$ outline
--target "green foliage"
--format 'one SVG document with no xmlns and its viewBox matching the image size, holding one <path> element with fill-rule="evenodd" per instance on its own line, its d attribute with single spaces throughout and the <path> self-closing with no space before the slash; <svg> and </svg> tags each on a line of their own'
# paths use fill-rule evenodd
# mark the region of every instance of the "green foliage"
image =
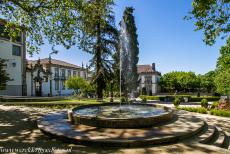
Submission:
<svg viewBox="0 0 230 154">
<path fill-rule="evenodd" d="M 80 34 L 79 31 L 80 26 L 79 25 L 81 17 L 80 10 L 82 10 L 82 4 L 83 0 L 51 0 L 47 1 L 41 0 L 29 0 L 25 1 L 9 0 L 0 1 L 0 13 L 2 18 L 8 21 L 6 25 L 6 30 L 11 37 L 15 37 L 19 33 L 26 30 L 27 36 L 27 49 L 29 53 L 38 52 L 40 47 L 38 47 L 44 43 L 44 39 L 54 46 L 57 45 L 62 45 L 67 48 L 69 48 L 76 44 L 76 40 Z"/>
<path fill-rule="evenodd" d="M 182 91 L 186 92 L 190 90 L 188 89 L 193 89 L 197 88 L 198 83 L 197 82 L 197 78 L 195 74 L 196 73 L 190 72 L 178 72 L 177 71 L 173 72 L 167 73 L 162 76 L 160 80 L 160 84 L 163 89 L 169 92 L 174 91 Z"/>
<path fill-rule="evenodd" d="M 173 103 L 175 107 L 179 107 L 179 106 L 181 102 L 180 98 L 176 97 L 173 102 Z"/>
<path fill-rule="evenodd" d="M 153 96 L 143 95 L 138 96 L 143 100 L 143 99 L 150 100 L 160 100 L 160 97 L 158 96 Z"/>
<path fill-rule="evenodd" d="M 153 96 L 143 95 L 138 96 L 142 99 L 145 98 L 149 100 L 153 100 L 166 101 L 174 101 L 175 97 L 179 98 L 182 102 L 184 99 L 184 98 L 188 98 L 188 101 L 191 102 L 201 102 L 202 99 L 207 99 L 209 101 L 217 101 L 221 98 L 218 96 L 200 96 L 200 97 L 188 95 L 175 95 L 177 96 L 173 95 L 159 96 Z"/>
<path fill-rule="evenodd" d="M 202 99 L 201 102 L 201 107 L 206 108 L 208 108 L 208 100 L 206 99 Z"/>
<path fill-rule="evenodd" d="M 184 110 L 192 112 L 196 112 L 198 113 L 207 114 L 208 113 L 206 108 L 200 107 L 180 107 L 177 109 Z"/>
<path fill-rule="evenodd" d="M 121 101 L 120 99 L 121 103 L 123 103 L 127 102 L 127 98 L 123 97 L 121 97 Z"/>
<path fill-rule="evenodd" d="M 220 36 L 224 37 L 229 36 L 230 26 L 230 21 L 229 23 L 230 17 L 230 10 L 229 12 L 230 5 L 230 1 L 228 0 L 193 0 L 192 4 L 193 8 L 188 18 L 186 19 L 195 19 L 195 22 L 196 30 L 200 30 L 204 31 L 204 42 L 209 45 L 211 45 L 215 43 L 215 39 Z"/>
<path fill-rule="evenodd" d="M 217 109 L 219 105 L 219 102 L 213 102 L 211 106 L 211 109 Z"/>
<path fill-rule="evenodd" d="M 147 102 L 147 98 L 145 96 L 142 100 L 143 103 L 146 103 Z"/>
<path fill-rule="evenodd" d="M 6 60 L 0 58 L 0 90 L 5 90 L 7 82 L 11 80 L 4 67 L 5 67 L 5 64 Z"/>
<path fill-rule="evenodd" d="M 205 92 L 209 92 L 207 93 L 214 92 L 215 92 L 216 88 L 214 81 L 216 74 L 216 72 L 215 71 L 211 71 L 203 75 L 199 75 L 198 77 L 200 80 L 200 89 L 204 91 Z"/>
<path fill-rule="evenodd" d="M 221 47 L 220 51 L 220 55 L 217 61 L 217 68 L 218 70 L 222 70 L 229 69 L 230 67 L 230 37 L 229 37 L 226 43 L 226 45 Z"/>
<path fill-rule="evenodd" d="M 115 19 L 112 10 L 113 4 L 113 0 L 96 0 L 94 1 L 83 1 L 82 5 L 83 9 L 79 11 L 81 15 L 80 30 L 81 30 L 80 41 L 79 47 L 84 51 L 89 53 L 93 55 L 92 59 L 90 61 L 90 67 L 93 68 L 95 73 L 93 75 L 92 81 L 96 86 L 96 93 L 98 99 L 103 99 L 103 92 L 106 87 L 107 81 L 111 81 L 112 75 L 111 77 L 112 67 L 112 61 L 110 60 L 113 52 L 117 51 L 118 37 L 118 32 L 115 25 Z"/>
<path fill-rule="evenodd" d="M 222 110 L 220 110 L 214 109 L 210 111 L 210 114 L 213 115 L 226 117 L 230 117 L 230 111 Z"/>
<path fill-rule="evenodd" d="M 219 71 L 218 72 L 214 81 L 217 88 L 217 90 L 216 91 L 221 94 L 229 94 L 230 92 L 230 69 L 228 69 Z"/>
<path fill-rule="evenodd" d="M 205 100 L 212 102 L 213 101 L 217 101 L 221 98 L 218 96 L 204 96 L 196 97 L 198 96 L 193 96 L 188 100 L 191 102 L 201 102 L 202 99 L 207 99 Z"/>
<path fill-rule="evenodd" d="M 80 77 L 70 77 L 66 82 L 66 86 L 71 89 L 74 89 L 75 91 L 78 95 L 80 94 L 79 91 L 80 89 L 81 94 L 88 94 L 86 93 L 94 91 L 94 87 L 87 81 L 84 79 Z"/>
</svg>

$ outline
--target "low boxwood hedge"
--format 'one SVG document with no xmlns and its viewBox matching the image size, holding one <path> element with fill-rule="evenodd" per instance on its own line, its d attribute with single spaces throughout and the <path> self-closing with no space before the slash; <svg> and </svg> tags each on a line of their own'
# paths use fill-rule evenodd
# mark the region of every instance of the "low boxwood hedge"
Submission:
<svg viewBox="0 0 230 154">
<path fill-rule="evenodd" d="M 183 110 L 190 111 L 191 112 L 195 112 L 199 113 L 206 114 L 208 113 L 206 108 L 200 107 L 178 107 L 178 109 Z"/>
<path fill-rule="evenodd" d="M 219 101 L 220 97 L 218 96 L 200 96 L 200 97 L 188 95 L 174 95 L 158 96 L 157 95 L 155 96 L 142 95 L 138 96 L 142 99 L 145 98 L 148 100 L 153 100 L 164 101 L 173 102 L 175 99 L 175 97 L 180 98 L 182 100 L 184 100 L 184 98 L 188 98 L 188 101 L 191 102 L 201 102 L 202 99 L 206 99 L 209 102 Z"/>
<path fill-rule="evenodd" d="M 222 110 L 212 109 L 210 112 L 211 115 L 213 115 L 225 117 L 230 117 L 230 111 Z"/>
</svg>

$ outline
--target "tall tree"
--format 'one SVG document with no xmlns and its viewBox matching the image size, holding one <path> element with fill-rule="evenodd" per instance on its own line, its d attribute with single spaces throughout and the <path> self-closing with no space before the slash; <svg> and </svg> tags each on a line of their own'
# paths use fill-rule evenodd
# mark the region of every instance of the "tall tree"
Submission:
<svg viewBox="0 0 230 154">
<path fill-rule="evenodd" d="M 6 83 L 11 80 L 4 67 L 6 66 L 5 62 L 7 61 L 5 60 L 0 58 L 0 90 L 5 90 L 6 86 Z"/>
<path fill-rule="evenodd" d="M 192 4 L 193 8 L 190 14 L 187 18 L 188 19 L 195 19 L 196 30 L 203 30 L 204 32 L 204 42 L 209 45 L 211 45 L 215 43 L 215 39 L 220 36 L 225 37 L 229 37 L 230 29 L 230 0 L 193 0 Z"/>
<path fill-rule="evenodd" d="M 91 62 L 90 67 L 95 68 L 95 72 L 93 76 L 93 81 L 96 85 L 96 92 L 98 100 L 103 98 L 103 91 L 106 87 L 107 80 L 110 80 L 110 75 L 112 71 L 111 69 L 112 65 L 111 57 L 112 53 L 116 50 L 116 46 L 118 38 L 118 34 L 117 30 L 115 26 L 115 21 L 114 16 L 112 10 L 112 6 L 114 5 L 113 0 L 92 0 L 83 2 L 83 10 L 79 13 L 81 13 L 81 21 L 80 26 L 81 30 L 80 43 L 80 48 L 87 52 L 92 54 L 93 56 L 90 62 Z"/>
</svg>

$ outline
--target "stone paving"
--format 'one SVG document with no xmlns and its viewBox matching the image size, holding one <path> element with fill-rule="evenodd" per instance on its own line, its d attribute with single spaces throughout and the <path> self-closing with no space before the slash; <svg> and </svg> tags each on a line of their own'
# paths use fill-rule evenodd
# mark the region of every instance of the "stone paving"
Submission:
<svg viewBox="0 0 230 154">
<path fill-rule="evenodd" d="M 143 153 L 170 154 L 182 154 L 186 153 L 191 154 L 204 154 L 208 153 L 212 154 L 221 153 L 226 154 L 230 153 L 229 151 L 219 148 L 207 145 L 199 144 L 188 144 L 182 143 L 165 145 L 157 146 L 148 146 L 140 148 L 115 148 L 92 146 L 86 146 L 68 143 L 61 140 L 50 137 L 42 133 L 37 127 L 36 121 L 40 116 L 45 115 L 54 111 L 55 109 L 39 108 L 19 106 L 4 106 L 0 105 L 0 148 L 27 148 L 31 147 L 38 148 L 64 148 L 62 149 L 71 148 L 73 152 L 65 152 L 65 153 L 90 154 L 100 153 L 103 154 L 113 153 L 120 154 L 139 154 Z M 230 118 L 224 118 L 215 116 L 198 114 L 189 112 L 187 116 L 195 116 L 207 120 L 207 122 L 211 124 L 215 124 L 224 130 L 225 130 L 228 135 L 230 134 Z M 59 153 L 54 150 L 53 153 Z M 55 110 L 56 111 L 60 110 Z"/>
</svg>

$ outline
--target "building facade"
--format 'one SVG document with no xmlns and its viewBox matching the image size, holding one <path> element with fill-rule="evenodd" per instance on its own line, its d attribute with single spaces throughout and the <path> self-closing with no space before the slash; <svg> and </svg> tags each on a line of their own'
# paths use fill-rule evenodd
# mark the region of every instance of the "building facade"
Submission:
<svg viewBox="0 0 230 154">
<path fill-rule="evenodd" d="M 74 94 L 72 89 L 68 89 L 65 85 L 66 80 L 70 77 L 74 76 L 78 76 L 88 80 L 90 79 L 90 74 L 87 69 L 84 68 L 84 66 L 80 67 L 76 65 L 65 62 L 60 60 L 52 59 L 44 58 L 46 59 L 40 59 L 36 61 L 28 61 L 27 64 L 27 72 L 26 76 L 27 82 L 27 95 L 30 96 L 61 96 L 70 95 Z"/>
<path fill-rule="evenodd" d="M 151 65 L 138 65 L 139 83 L 138 91 L 141 93 L 139 94 L 154 95 L 161 91 L 160 90 L 159 81 L 160 81 L 161 73 L 157 71 L 156 71 L 155 67 L 155 63 L 152 63 L 152 67 Z"/>
<path fill-rule="evenodd" d="M 25 37 L 25 32 L 20 33 L 17 38 L 13 41 L 4 31 L 5 20 L 0 20 L 0 58 L 3 59 L 7 60 L 6 62 L 6 66 L 5 68 L 11 79 L 11 81 L 8 81 L 7 85 L 5 90 L 0 90 L 0 95 L 8 95 L 21 96 L 26 95 L 26 77 L 25 60 L 26 56 Z"/>
</svg>

